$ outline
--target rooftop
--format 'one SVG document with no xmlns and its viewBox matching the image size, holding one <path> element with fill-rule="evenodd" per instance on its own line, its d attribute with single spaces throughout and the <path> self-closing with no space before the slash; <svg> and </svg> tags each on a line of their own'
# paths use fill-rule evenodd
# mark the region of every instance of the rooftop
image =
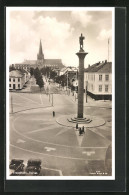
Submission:
<svg viewBox="0 0 129 195">
<path fill-rule="evenodd" d="M 37 60 L 26 60 L 22 63 L 20 64 L 34 64 L 34 66 L 37 62 Z"/>
<path fill-rule="evenodd" d="M 15 78 L 19 77 L 23 77 L 24 73 L 20 70 L 11 70 L 13 71 L 9 72 L 9 77 L 17 77 Z"/>
<path fill-rule="evenodd" d="M 101 64 L 101 62 L 94 64 L 90 66 L 83 71 L 87 72 L 94 72 L 107 73 L 111 73 L 112 71 L 112 62 L 109 62 L 105 61 L 103 62 Z"/>
</svg>

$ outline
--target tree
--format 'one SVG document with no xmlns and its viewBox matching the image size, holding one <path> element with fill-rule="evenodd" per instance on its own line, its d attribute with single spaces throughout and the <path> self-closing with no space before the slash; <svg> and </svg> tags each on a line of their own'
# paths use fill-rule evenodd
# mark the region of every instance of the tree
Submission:
<svg viewBox="0 0 129 195">
<path fill-rule="evenodd" d="M 31 76 L 34 75 L 34 67 L 33 69 L 31 66 L 30 71 Z"/>
<path fill-rule="evenodd" d="M 50 74 L 50 78 L 53 79 L 57 76 L 57 73 L 56 72 L 51 70 Z"/>
<path fill-rule="evenodd" d="M 55 79 L 55 76 L 57 76 L 57 73 L 49 67 L 44 67 L 40 70 L 43 75 L 51 78 L 51 79 Z"/>
<path fill-rule="evenodd" d="M 9 67 L 9 72 L 14 71 L 12 70 L 16 70 L 16 69 L 13 65 Z"/>
<path fill-rule="evenodd" d="M 38 67 L 35 69 L 34 70 L 34 76 L 36 79 L 37 80 L 41 75 L 41 73 Z"/>
<path fill-rule="evenodd" d="M 36 79 L 36 84 L 38 84 L 40 89 L 41 92 L 41 89 L 44 85 L 43 78 L 42 80 L 42 75 L 40 76 Z"/>
</svg>

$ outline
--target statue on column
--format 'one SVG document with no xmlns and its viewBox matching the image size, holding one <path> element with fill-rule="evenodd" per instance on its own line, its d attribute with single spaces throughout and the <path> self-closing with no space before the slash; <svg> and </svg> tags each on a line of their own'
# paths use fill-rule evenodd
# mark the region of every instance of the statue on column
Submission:
<svg viewBox="0 0 129 195">
<path fill-rule="evenodd" d="M 81 32 L 81 36 L 79 38 L 80 47 L 80 51 L 84 51 L 83 48 L 83 41 L 85 38 L 82 34 Z"/>
</svg>

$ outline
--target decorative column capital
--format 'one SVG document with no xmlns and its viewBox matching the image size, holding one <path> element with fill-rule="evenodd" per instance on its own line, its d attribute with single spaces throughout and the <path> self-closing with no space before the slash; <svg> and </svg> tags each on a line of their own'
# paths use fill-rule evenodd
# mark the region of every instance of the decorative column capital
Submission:
<svg viewBox="0 0 129 195">
<path fill-rule="evenodd" d="M 84 52 L 77 52 L 76 54 L 79 58 L 80 59 L 84 59 L 85 57 L 88 53 Z"/>
</svg>

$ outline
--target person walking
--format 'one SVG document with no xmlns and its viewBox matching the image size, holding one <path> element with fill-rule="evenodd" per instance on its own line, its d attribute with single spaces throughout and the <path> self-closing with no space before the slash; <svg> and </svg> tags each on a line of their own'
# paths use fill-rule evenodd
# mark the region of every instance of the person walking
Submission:
<svg viewBox="0 0 129 195">
<path fill-rule="evenodd" d="M 76 131 L 78 128 L 78 123 L 76 123 Z"/>
<path fill-rule="evenodd" d="M 82 132 L 81 127 L 79 129 L 79 136 L 81 136 Z"/>
<path fill-rule="evenodd" d="M 82 133 L 85 133 L 84 129 L 84 125 L 82 128 Z"/>
<path fill-rule="evenodd" d="M 53 111 L 53 117 L 55 117 L 55 111 Z"/>
</svg>

